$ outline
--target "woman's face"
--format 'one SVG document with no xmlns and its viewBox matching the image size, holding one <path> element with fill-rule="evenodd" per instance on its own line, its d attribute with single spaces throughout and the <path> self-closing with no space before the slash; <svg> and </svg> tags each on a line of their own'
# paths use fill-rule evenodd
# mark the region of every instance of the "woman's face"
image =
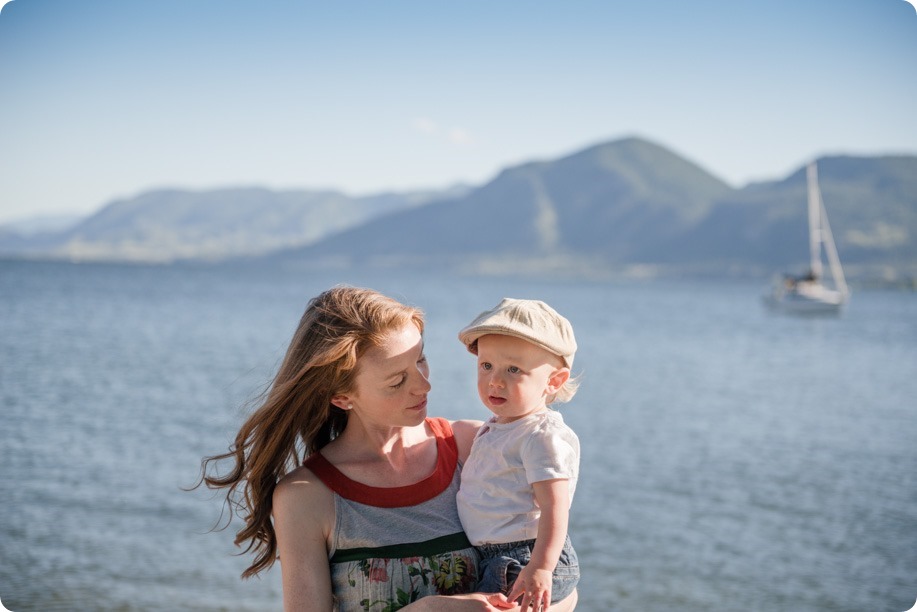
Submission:
<svg viewBox="0 0 917 612">
<path fill-rule="evenodd" d="M 380 345 L 372 347 L 360 358 L 353 391 L 342 395 L 345 404 L 353 406 L 349 410 L 368 425 L 383 427 L 416 426 L 423 422 L 427 413 L 427 394 L 431 388 L 429 381 L 429 369 L 424 352 L 423 339 L 419 330 L 412 322 L 402 328 L 389 333 Z"/>
</svg>

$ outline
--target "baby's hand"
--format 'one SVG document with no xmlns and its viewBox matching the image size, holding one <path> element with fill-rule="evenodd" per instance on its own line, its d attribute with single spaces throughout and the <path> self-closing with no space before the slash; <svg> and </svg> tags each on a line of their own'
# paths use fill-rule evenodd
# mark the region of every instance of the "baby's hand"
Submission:
<svg viewBox="0 0 917 612">
<path fill-rule="evenodd" d="M 535 612 L 542 610 L 547 611 L 550 606 L 551 596 L 552 572 L 546 569 L 537 569 L 531 566 L 526 566 L 520 572 L 507 598 L 511 601 L 515 601 L 521 596 L 521 607 L 524 612 L 531 606 Z"/>
<path fill-rule="evenodd" d="M 500 610 L 518 609 L 516 604 L 508 599 L 503 593 L 496 593 L 488 596 L 487 599 L 488 603 L 493 607 Z"/>
</svg>

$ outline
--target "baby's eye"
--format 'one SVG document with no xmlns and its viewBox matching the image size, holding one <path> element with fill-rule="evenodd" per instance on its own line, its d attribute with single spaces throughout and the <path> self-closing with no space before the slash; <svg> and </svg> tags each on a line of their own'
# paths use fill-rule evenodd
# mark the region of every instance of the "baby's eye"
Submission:
<svg viewBox="0 0 917 612">
<path fill-rule="evenodd" d="M 514 374 L 515 374 L 520 372 L 520 369 L 516 366 L 512 366 L 508 367 L 508 372 Z"/>
<path fill-rule="evenodd" d="M 489 371 L 492 367 L 492 365 L 488 362 L 481 362 L 480 366 L 482 370 Z"/>
</svg>

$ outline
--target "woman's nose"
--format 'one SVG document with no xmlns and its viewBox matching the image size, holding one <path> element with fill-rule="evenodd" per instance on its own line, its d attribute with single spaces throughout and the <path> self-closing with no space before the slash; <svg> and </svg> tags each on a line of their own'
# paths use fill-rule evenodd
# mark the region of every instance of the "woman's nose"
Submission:
<svg viewBox="0 0 917 612">
<path fill-rule="evenodd" d="M 418 394 L 425 394 L 430 391 L 432 387 L 429 381 L 429 377 L 426 373 L 419 369 L 419 375 L 415 385 L 415 392 Z"/>
</svg>

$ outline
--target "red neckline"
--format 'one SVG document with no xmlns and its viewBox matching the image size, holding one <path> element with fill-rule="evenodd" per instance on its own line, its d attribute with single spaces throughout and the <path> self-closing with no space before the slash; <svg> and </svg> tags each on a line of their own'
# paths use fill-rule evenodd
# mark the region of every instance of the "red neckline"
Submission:
<svg viewBox="0 0 917 612">
<path fill-rule="evenodd" d="M 355 481 L 345 475 L 332 464 L 319 452 L 314 453 L 302 464 L 311 471 L 327 486 L 341 497 L 367 505 L 390 508 L 412 506 L 432 499 L 444 491 L 452 481 L 458 458 L 457 446 L 451 426 L 448 420 L 441 418 L 427 418 L 426 422 L 434 433 L 437 446 L 437 464 L 432 474 L 419 482 L 409 485 L 397 487 L 376 487 Z"/>
</svg>

